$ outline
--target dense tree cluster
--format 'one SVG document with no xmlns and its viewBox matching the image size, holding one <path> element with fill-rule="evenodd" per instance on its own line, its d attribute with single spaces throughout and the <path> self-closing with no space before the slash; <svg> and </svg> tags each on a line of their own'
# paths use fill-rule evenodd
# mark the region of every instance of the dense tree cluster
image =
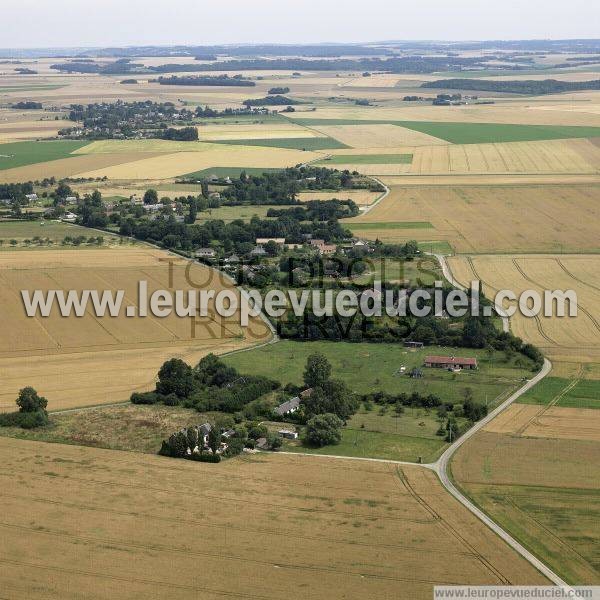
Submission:
<svg viewBox="0 0 600 600">
<path fill-rule="evenodd" d="M 313 234 L 328 242 L 349 237 L 350 233 L 345 230 L 336 219 L 315 225 L 308 223 L 301 223 L 292 219 L 271 220 L 254 217 L 248 222 L 237 220 L 227 223 L 221 220 L 210 220 L 202 224 L 193 225 L 177 222 L 172 214 L 167 217 L 150 221 L 128 217 L 120 219 L 120 234 L 162 245 L 167 248 L 188 251 L 201 247 L 206 247 L 218 242 L 226 252 L 235 252 L 239 254 L 246 254 L 254 248 L 256 238 L 260 237 L 287 238 L 292 243 L 304 243 L 306 234 Z"/>
<path fill-rule="evenodd" d="M 39 102 L 31 101 L 21 101 L 12 105 L 12 109 L 25 110 L 32 110 L 37 109 L 39 110 L 43 109 L 43 104 Z"/>
<path fill-rule="evenodd" d="M 268 95 L 268 96 L 261 98 L 248 99 L 243 102 L 244 105 L 248 107 L 255 106 L 289 106 L 293 105 L 302 104 L 302 102 L 290 98 L 282 95 Z"/>
<path fill-rule="evenodd" d="M 238 87 L 254 87 L 256 83 L 240 75 L 231 77 L 227 74 L 215 76 L 181 76 L 159 77 L 157 82 L 161 85 L 174 85 L 197 86 L 215 86 Z"/>
<path fill-rule="evenodd" d="M 69 73 L 83 73 L 113 75 L 119 75 L 131 73 L 141 73 L 149 71 L 140 63 L 133 63 L 127 58 L 122 58 L 110 63 L 98 63 L 90 59 L 76 59 L 71 62 L 57 63 L 50 66 L 51 69 Z"/>
<path fill-rule="evenodd" d="M 297 195 L 300 191 L 333 190 L 337 191 L 356 188 L 363 189 L 370 189 L 378 184 L 372 180 L 347 171 L 311 166 L 301 166 L 288 168 L 272 173 L 267 172 L 260 175 L 248 175 L 245 171 L 221 192 L 223 199 L 232 204 L 270 204 L 277 205 L 297 203 Z"/>
<path fill-rule="evenodd" d="M 19 409 L 17 412 L 7 413 L 0 414 L 0 427 L 20 427 L 24 429 L 31 429 L 47 425 L 49 421 L 46 409 L 48 403 L 46 398 L 39 395 L 35 389 L 31 387 L 26 387 L 21 389 L 17 398 L 16 403 Z"/>
<path fill-rule="evenodd" d="M 493 92 L 518 94 L 533 95 L 553 94 L 557 93 L 590 90 L 600 90 L 600 80 L 580 81 L 568 81 L 551 79 L 541 80 L 497 80 L 475 79 L 446 79 L 422 83 L 421 88 L 454 89 Z"/>
<path fill-rule="evenodd" d="M 356 216 L 360 213 L 358 206 L 351 200 L 341 200 L 334 199 L 326 201 L 311 201 L 303 203 L 302 206 L 284 209 L 278 209 L 272 208 L 268 210 L 267 217 L 289 218 L 301 221 L 328 221 L 332 219 L 338 219 Z"/>
<path fill-rule="evenodd" d="M 447 55 L 443 56 L 427 56 L 411 55 L 407 56 L 384 58 L 342 58 L 325 60 L 296 58 L 275 58 L 235 59 L 219 62 L 195 65 L 165 65 L 161 67 L 162 72 L 191 71 L 231 71 L 264 70 L 323 71 L 383 72 L 400 73 L 431 73 L 439 71 L 454 71 L 484 66 L 494 57 L 463 57 Z"/>
<path fill-rule="evenodd" d="M 78 219 L 82 225 L 93 228 L 105 228 L 109 222 L 105 206 L 102 201 L 102 197 L 100 192 L 96 190 L 91 194 L 84 197 L 83 201 L 78 210 L 79 212 L 79 217 Z"/>
<path fill-rule="evenodd" d="M 24 200 L 25 196 L 33 193 L 33 185 L 30 181 L 26 183 L 0 183 L 0 199 Z"/>
<path fill-rule="evenodd" d="M 157 136 L 162 139 L 176 141 L 198 141 L 199 137 L 197 127 L 192 127 L 174 128 L 170 127 L 165 129 L 160 130 Z"/>
<path fill-rule="evenodd" d="M 154 404 L 161 403 L 172 406 L 181 405 L 203 412 L 210 411 L 219 411 L 229 413 L 236 413 L 244 410 L 249 404 L 279 387 L 280 383 L 261 376 L 242 375 L 213 354 L 208 354 L 193 368 L 180 359 L 171 359 L 163 364 L 159 372 L 155 391 L 146 393 L 133 393 L 130 401 L 135 404 Z"/>
</svg>

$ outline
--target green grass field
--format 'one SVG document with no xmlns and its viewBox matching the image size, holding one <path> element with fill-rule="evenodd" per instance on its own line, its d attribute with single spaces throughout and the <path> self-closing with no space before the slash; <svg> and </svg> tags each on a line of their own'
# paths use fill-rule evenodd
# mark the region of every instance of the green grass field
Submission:
<svg viewBox="0 0 600 600">
<path fill-rule="evenodd" d="M 231 178 L 238 178 L 242 172 L 246 172 L 249 175 L 261 175 L 264 173 L 272 173 L 280 171 L 282 169 L 274 168 L 253 168 L 231 167 L 214 167 L 201 170 L 182 176 L 182 178 L 189 179 L 197 179 L 199 180 L 213 175 L 220 178 L 230 177 Z"/>
<path fill-rule="evenodd" d="M 446 255 L 454 255 L 454 250 L 450 243 L 444 240 L 440 241 L 432 240 L 434 241 L 422 241 L 418 242 L 418 246 L 421 252 L 425 252 Z"/>
<path fill-rule="evenodd" d="M 438 263 L 435 259 L 429 259 L 425 257 L 410 261 L 403 261 L 398 259 L 380 258 L 376 258 L 372 259 L 367 256 L 366 260 L 368 268 L 366 273 L 353 279 L 354 283 L 360 285 L 372 285 L 373 281 L 401 282 L 408 281 L 415 284 L 419 278 L 423 285 L 432 285 L 434 281 L 443 279 Z"/>
<path fill-rule="evenodd" d="M 455 144 L 473 144 L 545 140 L 575 138 L 583 138 L 600 136 L 600 127 L 558 126 L 534 125 L 517 125 L 490 123 L 453 123 L 431 122 L 402 122 L 398 125 L 448 141 Z"/>
<path fill-rule="evenodd" d="M 205 124 L 209 125 L 222 124 L 232 124 L 241 123 L 245 124 L 252 123 L 260 124 L 265 123 L 278 123 L 285 122 L 287 119 L 278 114 L 271 114 L 269 115 L 235 115 L 222 117 L 200 118 L 194 121 L 198 124 Z M 206 101 L 185 100 L 184 105 L 187 106 L 206 106 Z"/>
<path fill-rule="evenodd" d="M 485 351 L 479 350 L 430 347 L 416 351 L 407 350 L 400 344 L 333 342 L 324 341 L 312 342 L 284 341 L 250 351 L 225 356 L 224 360 L 242 372 L 264 375 L 285 383 L 301 384 L 303 372 L 307 357 L 314 352 L 320 352 L 326 355 L 332 364 L 333 377 L 344 380 L 353 392 L 364 393 L 380 390 L 390 393 L 411 392 L 416 391 L 426 395 L 432 393 L 444 399 L 459 402 L 463 400 L 465 388 L 472 388 L 474 400 L 492 406 L 497 398 L 521 384 L 524 376 L 532 376 L 530 372 L 505 362 L 501 353 L 495 354 L 490 361 Z M 430 354 L 453 355 L 464 357 L 476 356 L 480 362 L 480 370 L 456 373 L 435 369 L 424 369 L 424 378 L 412 379 L 406 374 L 414 367 L 422 366 L 425 356 Z M 398 371 L 402 365 L 406 367 L 406 373 L 402 374 Z"/>
<path fill-rule="evenodd" d="M 251 146 L 273 147 L 311 151 L 329 149 L 342 149 L 350 147 L 330 137 L 309 137 L 307 138 L 284 138 L 262 139 L 248 139 L 226 140 L 211 141 L 210 143 L 221 144 Z"/>
<path fill-rule="evenodd" d="M 413 154 L 369 154 L 345 155 L 341 154 L 339 155 L 334 155 L 316 163 L 322 166 L 344 164 L 412 164 Z"/>
<path fill-rule="evenodd" d="M 344 226 L 354 231 L 364 230 L 395 229 L 429 229 L 434 227 L 430 222 L 410 222 L 388 222 L 350 223 L 346 224 L 344 221 Z"/>
<path fill-rule="evenodd" d="M 528 125 L 484 123 L 438 122 L 376 120 L 330 119 L 293 119 L 299 124 L 307 126 L 342 125 L 392 124 L 430 135 L 457 144 L 471 144 L 545 140 L 575 138 L 600 137 L 600 127 L 572 126 Z"/>
<path fill-rule="evenodd" d="M 367 458 L 375 458 L 416 462 L 421 458 L 424 463 L 435 461 L 446 445 L 442 438 L 433 439 L 400 435 L 401 434 L 371 432 L 366 430 L 343 428 L 342 433 L 342 438 L 339 444 L 318 448 L 305 447 L 298 444 L 288 444 L 283 448 L 287 451 L 317 454 L 323 454 Z"/>
<path fill-rule="evenodd" d="M 571 584 L 581 584 L 581 573 L 587 571 L 589 577 L 590 566 L 599 567 L 599 555 L 600 491 L 594 489 L 562 488 L 545 486 L 541 487 L 522 485 L 482 485 L 470 484 L 465 486 L 469 496 L 500 525 Z"/>
<path fill-rule="evenodd" d="M 267 213 L 271 206 L 264 206 L 253 205 L 249 206 L 223 206 L 215 209 L 211 209 L 198 213 L 196 223 L 202 223 L 208 220 L 213 220 L 218 219 L 226 222 L 230 222 L 237 219 L 241 219 L 248 221 L 255 215 L 263 219 L 266 218 Z"/>
<path fill-rule="evenodd" d="M 70 156 L 72 152 L 88 144 L 88 142 L 70 141 L 27 141 L 5 144 L 0 144 L 0 170 L 2 170 L 66 158 Z"/>
<path fill-rule="evenodd" d="M 596 380 L 581 380 L 572 388 L 567 390 L 572 381 L 565 378 L 551 377 L 547 377 L 526 394 L 519 399 L 519 403 L 546 405 L 557 398 L 556 406 L 560 407 L 600 409 L 600 381 Z"/>
<path fill-rule="evenodd" d="M 97 231 L 66 223 L 54 221 L 4 221 L 0 221 L 0 251 L 32 249 L 55 248 L 67 236 L 76 237 L 80 236 L 91 237 L 96 237 L 101 234 Z M 102 236 L 106 245 L 110 243 L 117 243 L 122 239 L 105 232 Z M 45 243 L 41 244 L 33 243 L 25 245 L 22 240 L 32 240 L 37 237 L 43 240 L 49 239 L 52 243 Z M 61 249 L 84 249 L 88 247 L 85 243 L 79 246 L 60 246 Z M 18 243 L 15 247 L 9 242 L 15 239 Z M 93 248 L 99 248 L 95 244 Z"/>
<path fill-rule="evenodd" d="M 31 239 L 36 236 L 44 238 L 49 238 L 55 241 L 60 241 L 67 235 L 84 235 L 86 230 L 66 223 L 51 221 L 0 221 L 0 239 L 4 241 L 3 247 L 6 248 L 10 239 L 15 239 L 20 240 L 27 239 Z"/>
</svg>

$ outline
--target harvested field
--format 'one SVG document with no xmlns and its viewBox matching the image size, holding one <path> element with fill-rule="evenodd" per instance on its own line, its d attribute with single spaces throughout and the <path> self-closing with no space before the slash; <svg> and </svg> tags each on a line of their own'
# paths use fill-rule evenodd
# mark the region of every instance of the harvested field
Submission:
<svg viewBox="0 0 600 600">
<path fill-rule="evenodd" d="M 517 295 L 526 290 L 535 290 L 543 294 L 543 290 L 574 290 L 577 295 L 578 313 L 576 317 L 546 317 L 542 315 L 530 319 L 517 312 L 511 319 L 511 330 L 518 336 L 536 345 L 552 359 L 557 361 L 600 362 L 600 350 L 597 343 L 600 326 L 600 289 L 597 278 L 600 271 L 600 256 L 582 256 L 566 255 L 559 258 L 554 256 L 493 256 L 453 257 L 449 259 L 449 264 L 455 278 L 460 282 L 479 280 L 483 283 L 483 291 L 488 296 L 495 294 L 497 290 L 511 290 Z"/>
<path fill-rule="evenodd" d="M 446 141 L 423 133 L 389 124 L 363 125 L 349 125 L 318 126 L 314 128 L 326 135 L 336 139 L 350 147 L 359 148 L 393 148 L 411 146 L 447 145 Z"/>
<path fill-rule="evenodd" d="M 597 441 L 544 437 L 519 437 L 514 435 L 482 431 L 466 442 L 452 462 L 452 473 L 459 485 L 496 521 L 570 583 L 599 585 L 600 579 L 599 543 L 600 537 L 600 516 L 598 509 L 600 472 L 599 467 L 600 445 Z M 558 422 L 554 433 L 560 432 L 561 426 Z"/>
<path fill-rule="evenodd" d="M 3 350 L 0 354 L 0 370 L 4 384 L 0 394 L 0 409 L 6 410 L 13 406 L 17 391 L 25 385 L 32 385 L 49 398 L 49 408 L 53 409 L 126 400 L 132 391 L 150 388 L 160 365 L 168 358 L 178 356 L 194 362 L 209 351 L 223 351 L 240 347 L 270 337 L 265 325 L 257 320 L 250 329 L 242 330 L 237 317 L 219 318 L 209 306 L 209 317 L 199 318 L 194 325 L 191 318 L 179 318 L 175 314 L 162 318 L 125 316 L 125 306 L 135 306 L 139 314 L 137 287 L 140 280 L 147 281 L 149 293 L 157 289 L 190 289 L 192 285 L 218 290 L 231 285 L 217 273 L 195 263 L 189 270 L 191 284 L 186 281 L 186 262 L 176 258 L 170 282 L 168 265 L 163 261 L 170 256 L 157 250 L 116 248 L 108 250 L 4 252 L 0 254 L 1 301 L 5 308 L 7 326 L 0 333 Z M 45 291 L 49 289 L 78 290 L 123 290 L 125 294 L 122 312 L 118 317 L 96 317 L 90 306 L 82 317 L 62 318 L 55 305 L 47 318 L 26 316 L 20 298 L 21 289 Z"/>
<path fill-rule="evenodd" d="M 557 439 L 586 440 L 600 442 L 600 412 L 593 409 L 559 407 L 555 406 L 547 407 L 525 404 L 514 404 L 484 428 L 485 431 L 510 434 L 525 437 Z"/>
<path fill-rule="evenodd" d="M 124 153 L 126 154 L 139 153 L 169 154 L 177 152 L 205 152 L 210 151 L 214 146 L 197 142 L 185 142 L 156 139 L 128 140 L 109 140 L 95 141 L 90 143 L 73 153 L 76 154 L 113 154 Z"/>
<path fill-rule="evenodd" d="M 366 164 L 359 166 L 349 159 L 344 168 L 355 168 L 368 175 L 405 176 L 458 175 L 479 175 L 494 176 L 517 175 L 597 175 L 600 171 L 600 148 L 587 139 L 572 139 L 570 140 L 558 140 L 504 143 L 406 147 L 402 149 L 403 154 L 413 154 L 412 164 L 392 165 L 383 160 L 371 160 L 380 164 Z M 340 160 L 338 152 L 334 152 L 336 161 Z M 404 181 L 410 183 L 410 177 L 404 177 Z"/>
<path fill-rule="evenodd" d="M 343 87 L 370 88 L 393 88 L 397 85 L 400 78 L 399 74 L 387 73 L 382 74 L 372 74 L 368 77 L 353 77 L 345 80 L 338 84 Z"/>
<path fill-rule="evenodd" d="M 289 123 L 267 123 L 263 124 L 245 123 L 243 124 L 205 125 L 198 127 L 199 136 L 201 140 L 206 141 L 249 139 L 297 138 L 304 138 L 317 137 L 318 133 L 310 129 Z"/>
<path fill-rule="evenodd" d="M 276 148 L 262 148 L 245 146 L 225 145 L 210 145 L 210 151 L 204 152 L 179 152 L 117 165 L 113 167 L 103 168 L 78 173 L 80 177 L 107 177 L 111 179 L 165 179 L 215 167 L 282 168 L 317 159 L 318 155 L 314 153 L 295 150 Z"/>
<path fill-rule="evenodd" d="M 496 186 L 543 185 L 563 185 L 567 184 L 578 185 L 600 184 L 600 175 L 572 175 L 564 174 L 560 175 L 518 174 L 509 174 L 507 175 L 455 175 L 433 176 L 420 176 L 412 175 L 408 178 L 404 175 L 390 175 L 380 177 L 381 181 L 389 186 L 402 185 L 406 187 L 423 185 L 434 186 Z"/>
<path fill-rule="evenodd" d="M 148 160 L 155 156 L 160 158 L 161 154 L 147 153 L 117 153 L 109 154 L 72 155 L 68 158 L 60 159 L 0 171 L 0 177 L 3 182 L 20 182 L 54 177 L 58 179 L 68 177 L 77 176 L 81 173 L 93 169 L 102 169 L 132 162 L 142 159 Z"/>
<path fill-rule="evenodd" d="M 392 187 L 389 195 L 370 212 L 344 222 L 351 225 L 405 221 L 424 221 L 432 224 L 436 231 L 422 231 L 415 240 L 435 239 L 446 240 L 459 252 L 467 253 L 494 252 L 554 252 L 558 251 L 595 252 L 600 250 L 597 232 L 597 225 L 600 215 L 597 199 L 600 193 L 599 185 L 559 186 L 438 186 Z M 367 238 L 388 241 L 407 240 L 406 233 L 375 229 L 367 233 Z M 565 215 L 570 215 L 566 222 Z"/>
<path fill-rule="evenodd" d="M 235 139 L 215 141 L 214 144 L 224 144 L 271 147 L 316 151 L 321 150 L 347 148 L 344 144 L 330 137 L 318 137 L 291 138 L 282 138 L 254 139 L 250 140 L 246 139 Z"/>
<path fill-rule="evenodd" d="M 55 137 L 60 129 L 66 125 L 66 121 L 44 120 L 31 120 L 33 116 L 24 115 L 25 118 L 18 118 L 21 116 L 14 116 L 7 112 L 0 110 L 0 143 L 33 140 L 42 138 Z M 2 120 L 5 115 L 7 120 Z"/>
<path fill-rule="evenodd" d="M 13 551 L 3 561 L 0 585 L 5 592 L 28 597 L 43 590 L 45 598 L 74 598 L 73 591 L 85 589 L 91 599 L 143 596 L 189 598 L 247 597 L 250 588 L 253 598 L 281 597 L 309 599 L 360 597 L 415 600 L 429 599 L 436 583 L 510 584 L 545 584 L 544 578 L 442 490 L 433 473 L 422 469 L 287 456 L 247 456 L 216 466 L 88 448 L 26 442 L 4 438 L 0 440 L 4 477 L 12 486 L 2 488 L 3 538 Z M 234 568 L 236 576 L 224 583 L 223 571 Z M 197 486 L 197 478 L 211 480 L 211 486 Z M 260 546 L 259 554 L 248 550 Z M 195 538 L 203 543 L 189 545 Z M 21 577 L 26 566 L 28 578 Z"/>
<path fill-rule="evenodd" d="M 569 95 L 565 94 L 558 96 L 561 105 L 555 110 L 537 110 L 538 105 L 530 100 L 514 100 L 498 102 L 493 105 L 473 105 L 448 107 L 425 105 L 421 106 L 375 107 L 342 106 L 338 107 L 320 107 L 318 113 L 319 122 L 315 123 L 315 115 L 298 111 L 290 115 L 290 119 L 299 123 L 311 126 L 332 125 L 348 125 L 356 121 L 373 121 L 386 123 L 397 122 L 410 122 L 471 123 L 476 124 L 497 123 L 511 125 L 534 125 L 596 127 L 600 127 L 600 115 L 589 109 L 599 104 L 597 93 L 578 93 Z M 543 97 L 540 106 L 551 104 L 555 96 Z M 584 109 L 583 111 L 573 110 L 577 108 Z M 329 119 L 332 123 L 323 123 Z"/>
<path fill-rule="evenodd" d="M 467 175 L 551 174 L 598 174 L 600 170 L 600 148 L 585 139 L 543 141 L 435 146 L 406 148 L 405 152 L 414 155 L 411 166 L 381 164 L 365 166 L 360 170 L 365 174 L 380 175 Z"/>
</svg>

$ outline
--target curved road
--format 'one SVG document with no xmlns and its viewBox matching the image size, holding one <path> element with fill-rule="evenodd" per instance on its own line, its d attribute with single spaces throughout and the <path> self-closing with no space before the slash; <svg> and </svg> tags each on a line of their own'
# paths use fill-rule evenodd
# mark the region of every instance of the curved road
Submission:
<svg viewBox="0 0 600 600">
<path fill-rule="evenodd" d="M 549 360 L 545 359 L 543 367 L 538 374 L 464 434 L 446 450 L 436 462 L 426 466 L 436 472 L 442 484 L 449 493 L 493 531 L 517 552 L 557 586 L 569 588 L 568 584 L 561 579 L 558 575 L 530 552 L 475 505 L 455 487 L 448 473 L 448 465 L 450 460 L 459 448 L 499 414 L 540 381 L 550 372 L 552 366 Z"/>
<path fill-rule="evenodd" d="M 435 463 L 425 464 L 412 463 L 379 459 L 365 459 L 331 455 L 313 454 L 305 454 L 309 456 L 392 463 L 427 468 L 435 472 L 446 490 L 467 509 L 493 531 L 511 547 L 557 586 L 570 589 L 569 585 L 565 582 L 552 570 L 503 529 L 459 491 L 452 481 L 448 473 L 449 461 L 459 448 L 497 416 L 550 373 L 553 364 L 545 358 L 543 368 L 533 378 L 529 380 L 518 390 L 449 446 Z M 465 289 L 453 276 L 444 255 L 436 254 L 430 254 L 436 257 L 440 264 L 444 277 L 454 286 L 459 289 Z M 272 332 L 273 338 L 264 343 L 239 350 L 246 351 L 278 342 L 278 337 L 269 319 L 262 313 L 260 315 Z M 509 319 L 502 307 L 495 306 L 502 319 L 504 331 L 509 331 Z M 390 191 L 388 187 L 383 184 L 386 190 L 382 196 L 364 212 L 368 212 L 388 195 Z M 241 293 L 245 298 L 245 290 L 240 288 Z M 174 255 L 180 258 L 184 258 L 179 255 Z"/>
<path fill-rule="evenodd" d="M 451 270 L 444 255 L 438 254 L 424 253 L 435 257 L 440 264 L 444 276 L 455 288 L 463 290 L 467 289 L 453 277 Z M 510 331 L 509 318 L 504 309 L 501 305 L 495 303 L 495 308 L 499 316 L 501 317 L 503 326 L 503 331 L 507 333 Z"/>
<path fill-rule="evenodd" d="M 502 412 L 550 373 L 552 365 L 548 359 L 544 359 L 544 364 L 541 370 L 523 386 L 498 406 L 483 419 L 477 423 L 452 444 L 445 451 L 436 462 L 426 466 L 435 471 L 446 490 L 517 552 L 556 585 L 566 588 L 570 587 L 557 574 L 530 552 L 458 490 L 452 481 L 448 473 L 449 461 L 460 447 Z M 459 289 L 466 289 L 459 282 L 455 280 L 444 256 L 439 254 L 434 254 L 440 264 L 444 277 L 455 287 Z M 509 332 L 509 318 L 504 311 L 503 307 L 496 304 L 495 308 L 502 319 L 504 332 Z"/>
</svg>

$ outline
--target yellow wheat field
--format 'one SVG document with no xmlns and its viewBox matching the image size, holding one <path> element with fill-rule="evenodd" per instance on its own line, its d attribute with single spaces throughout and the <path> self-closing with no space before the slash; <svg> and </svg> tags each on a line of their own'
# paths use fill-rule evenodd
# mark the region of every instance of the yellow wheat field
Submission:
<svg viewBox="0 0 600 600">
<path fill-rule="evenodd" d="M 348 221 L 354 224 L 422 221 L 431 223 L 434 229 L 424 229 L 409 233 L 421 240 L 447 240 L 457 252 L 465 253 L 500 252 L 543 252 L 596 251 L 600 249 L 596 226 L 600 218 L 600 186 L 596 185 L 516 186 L 392 186 L 390 194 L 371 211 Z M 409 232 L 402 229 L 384 228 L 374 230 L 372 226 L 360 234 L 372 239 L 377 238 L 388 241 L 401 241 L 407 239 Z"/>
<path fill-rule="evenodd" d="M 3 384 L 0 394 L 0 411 L 11 408 L 19 388 L 31 384 L 49 399 L 49 409 L 53 409 L 127 400 L 132 391 L 151 387 L 158 368 L 169 357 L 179 356 L 194 362 L 209 351 L 221 352 L 268 339 L 269 333 L 262 321 L 255 320 L 249 328 L 241 329 L 238 316 L 220 318 L 209 305 L 208 316 L 195 319 L 173 315 L 165 317 L 127 317 L 124 312 L 128 306 L 138 307 L 138 281 L 146 281 L 150 295 L 157 289 L 186 290 L 195 288 L 219 290 L 232 285 L 214 270 L 171 257 L 165 253 L 149 249 L 115 249 L 109 250 L 5 252 L 0 255 L 0 301 L 4 307 L 4 325 L 1 332 L 0 372 Z M 125 294 L 122 312 L 119 317 L 97 317 L 89 306 L 83 317 L 62 317 L 55 305 L 49 317 L 27 317 L 20 296 L 21 290 L 50 290 L 123 290 Z M 175 260 L 172 272 L 166 259 Z"/>
<path fill-rule="evenodd" d="M 586 139 L 560 140 L 457 145 L 446 145 L 406 147 L 404 152 L 413 155 L 412 164 L 352 164 L 351 160 L 341 168 L 355 169 L 370 175 L 480 175 L 543 174 L 553 175 L 562 174 L 600 174 L 600 147 Z"/>
<path fill-rule="evenodd" d="M 481 255 L 472 257 L 458 256 L 449 259 L 449 265 L 455 278 L 462 283 L 478 280 L 482 282 L 484 294 L 491 298 L 500 290 L 510 290 L 518 295 L 527 290 L 534 290 L 543 295 L 544 290 L 574 290 L 577 295 L 577 317 L 538 316 L 532 319 L 517 312 L 510 320 L 511 330 L 518 336 L 537 346 L 552 360 L 571 362 L 600 362 L 600 349 L 597 342 L 600 330 L 600 256 L 594 255 L 536 256 L 522 256 Z M 514 302 L 505 302 L 505 307 L 514 306 Z"/>
<path fill-rule="evenodd" d="M 141 159 L 147 159 L 159 155 L 152 153 L 123 152 L 119 153 L 84 155 L 73 155 L 67 158 L 49 161 L 0 171 L 0 181 L 11 183 L 40 180 L 51 177 L 60 178 L 72 177 L 91 169 L 100 169 L 128 163 Z"/>
<path fill-rule="evenodd" d="M 320 156 L 313 152 L 306 152 L 286 149 L 263 147 L 216 145 L 211 145 L 210 151 L 202 152 L 179 152 L 135 161 L 111 167 L 85 171 L 77 174 L 81 177 L 106 177 L 110 179 L 126 180 L 155 179 L 165 179 L 183 175 L 204 169 L 222 166 L 233 167 L 282 168 L 314 160 Z"/>
<path fill-rule="evenodd" d="M 563 439 L 600 442 L 600 411 L 595 409 L 539 406 L 523 404 L 513 404 L 483 429 L 495 433 L 504 433 L 534 438 Z"/>
<path fill-rule="evenodd" d="M 292 123 L 269 123 L 263 124 L 243 123 L 245 124 L 225 125 L 203 125 L 198 127 L 199 136 L 201 140 L 211 141 L 222 140 L 250 139 L 304 138 L 317 137 L 318 133 L 305 127 L 297 126 Z"/>
<path fill-rule="evenodd" d="M 325 598 L 379 598 L 383 600 L 429 600 L 435 584 L 545 584 L 547 580 L 443 490 L 434 473 L 420 468 L 294 456 L 262 455 L 246 456 L 214 466 L 147 455 L 0 438 L 3 489 L 11 493 L 2 494 L 2 538 L 12 552 L 0 558 L 0 584 L 4 593 L 33 598 L 43 588 L 45 598 L 65 600 L 77 590 L 93 600 L 121 597 L 140 597 L 214 600 L 223 597 L 319 600 Z"/>
<path fill-rule="evenodd" d="M 388 120 L 393 121 L 429 121 L 450 122 L 549 125 L 600 126 L 600 115 L 594 111 L 588 112 L 573 110 L 581 108 L 585 109 L 600 104 L 597 93 L 578 93 L 555 96 L 544 96 L 542 100 L 536 102 L 535 99 L 499 101 L 492 105 L 438 106 L 425 105 L 421 106 L 387 106 L 369 107 L 347 106 L 319 107 L 318 119 Z M 291 114 L 290 118 L 304 118 L 308 116 L 299 111 Z M 556 110 L 537 110 L 537 106 L 545 106 L 556 105 Z M 398 96 L 405 95 L 405 90 L 398 89 Z M 433 96 L 437 90 L 426 90 Z"/>
</svg>

